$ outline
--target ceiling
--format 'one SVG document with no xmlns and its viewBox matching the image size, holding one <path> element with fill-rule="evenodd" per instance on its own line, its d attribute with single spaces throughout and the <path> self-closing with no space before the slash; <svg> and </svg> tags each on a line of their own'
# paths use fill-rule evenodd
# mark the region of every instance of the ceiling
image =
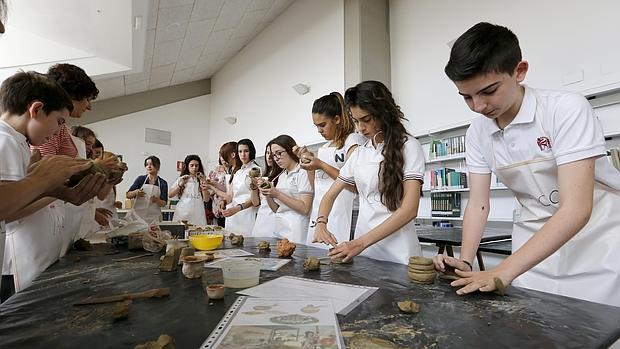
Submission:
<svg viewBox="0 0 620 349">
<path fill-rule="evenodd" d="M 150 0 L 144 60 L 144 69 L 142 73 L 132 74 L 111 78 L 94 80 L 100 91 L 99 100 L 137 93 L 212 77 L 222 66 L 234 56 L 291 4 L 295 0 Z"/>
</svg>

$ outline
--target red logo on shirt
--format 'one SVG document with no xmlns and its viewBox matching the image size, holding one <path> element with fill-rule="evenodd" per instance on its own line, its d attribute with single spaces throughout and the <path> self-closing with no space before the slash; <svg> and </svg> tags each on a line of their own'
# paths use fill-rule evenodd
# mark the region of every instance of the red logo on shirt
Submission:
<svg viewBox="0 0 620 349">
<path fill-rule="evenodd" d="M 537 138 L 537 144 L 542 152 L 544 150 L 547 149 L 551 149 L 551 144 L 549 138 L 544 136 L 542 137 Z"/>
</svg>

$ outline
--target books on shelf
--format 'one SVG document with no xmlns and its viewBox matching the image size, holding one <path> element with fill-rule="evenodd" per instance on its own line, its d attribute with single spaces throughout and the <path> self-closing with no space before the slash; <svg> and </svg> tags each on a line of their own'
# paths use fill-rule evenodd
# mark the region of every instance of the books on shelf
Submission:
<svg viewBox="0 0 620 349">
<path fill-rule="evenodd" d="M 465 154 L 465 135 L 462 135 L 438 140 L 439 139 L 433 139 L 430 144 L 429 153 L 429 159 L 434 159 L 444 157 L 448 157 L 454 155 L 461 154 Z"/>
<path fill-rule="evenodd" d="M 430 190 L 460 189 L 468 188 L 467 179 L 467 175 L 465 172 L 461 172 L 451 168 L 440 168 L 427 171 L 428 177 L 427 179 L 430 183 Z"/>
<path fill-rule="evenodd" d="M 447 192 L 443 193 L 431 193 L 431 216 L 436 217 L 459 217 L 461 214 L 461 193 L 457 192 Z"/>
</svg>

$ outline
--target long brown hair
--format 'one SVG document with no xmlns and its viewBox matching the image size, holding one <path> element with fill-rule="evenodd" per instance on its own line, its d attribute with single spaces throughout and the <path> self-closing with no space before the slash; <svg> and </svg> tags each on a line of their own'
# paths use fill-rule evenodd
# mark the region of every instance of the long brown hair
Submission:
<svg viewBox="0 0 620 349">
<path fill-rule="evenodd" d="M 231 153 L 235 153 L 234 163 L 228 163 L 231 166 L 230 171 L 231 177 L 229 183 L 231 183 L 235 172 L 241 168 L 241 161 L 238 156 L 237 151 L 237 142 L 232 141 L 223 144 L 220 148 L 219 152 L 219 156 L 228 162 Z"/>
<path fill-rule="evenodd" d="M 204 170 L 201 159 L 198 155 L 192 155 L 187 155 L 185 159 L 184 160 L 184 164 L 180 177 L 184 176 L 185 175 L 189 175 L 189 163 L 194 160 L 198 162 L 199 163 L 199 167 L 198 172 L 204 174 Z M 180 198 L 184 190 L 184 186 L 179 189 L 178 197 Z M 201 195 L 202 195 L 202 191 L 200 190 Z M 146 159 L 145 162 L 146 164 Z"/>
<path fill-rule="evenodd" d="M 264 176 L 268 177 L 269 182 L 274 182 L 274 184 L 277 184 L 277 179 L 280 174 L 283 170 L 283 169 L 276 165 L 269 166 L 268 164 L 267 157 L 267 151 L 273 143 L 272 144 L 272 141 L 268 142 L 265 148 L 265 161 Z M 272 165 L 273 163 L 273 155 L 270 155 L 270 156 L 272 160 Z"/>
<path fill-rule="evenodd" d="M 294 153 L 293 149 L 296 145 L 295 141 L 291 136 L 287 135 L 280 135 L 272 140 L 271 142 L 270 140 L 270 145 L 271 145 L 275 144 L 280 146 L 285 149 L 286 152 L 291 158 L 294 162 L 299 162 L 299 157 Z"/>
<path fill-rule="evenodd" d="M 313 102 L 312 113 L 321 115 L 333 119 L 339 116 L 342 122 L 337 127 L 334 139 L 332 140 L 338 149 L 343 147 L 348 136 L 356 130 L 352 118 L 346 109 L 343 97 L 339 92 L 334 92 L 321 97 Z"/>
<path fill-rule="evenodd" d="M 382 152 L 384 159 L 380 164 L 379 177 L 379 191 L 381 195 L 381 201 L 390 211 L 394 211 L 400 206 L 404 193 L 403 185 L 404 173 L 404 160 L 403 147 L 409 135 L 403 124 L 403 120 L 407 120 L 397 104 L 388 88 L 383 83 L 376 81 L 366 81 L 348 89 L 345 94 L 345 100 L 348 107 L 357 107 L 368 112 L 378 124 L 384 135 L 384 145 Z"/>
</svg>

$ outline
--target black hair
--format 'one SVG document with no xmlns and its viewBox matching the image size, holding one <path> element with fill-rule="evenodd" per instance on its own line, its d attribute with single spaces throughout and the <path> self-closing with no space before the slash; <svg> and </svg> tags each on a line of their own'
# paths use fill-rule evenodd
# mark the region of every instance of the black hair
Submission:
<svg viewBox="0 0 620 349">
<path fill-rule="evenodd" d="M 506 73 L 512 75 L 519 62 L 523 59 L 517 36 L 510 30 L 506 27 L 484 22 L 480 22 L 469 29 L 457 39 L 452 47 L 449 60 L 444 70 L 447 76 L 453 81 L 463 81 L 487 73 Z"/>
<path fill-rule="evenodd" d="M 146 167 L 148 159 L 149 160 L 150 160 L 153 166 L 159 170 L 160 168 L 161 163 L 159 158 L 157 156 L 151 155 L 144 160 L 144 167 Z"/>
<path fill-rule="evenodd" d="M 52 79 L 57 81 L 65 90 L 73 100 L 78 101 L 85 98 L 96 99 L 99 93 L 99 91 L 95 84 L 82 68 L 71 64 L 62 63 L 54 65 L 49 68 L 47 74 Z"/>
<path fill-rule="evenodd" d="M 64 109 L 71 111 L 73 110 L 73 105 L 69 96 L 59 84 L 42 74 L 33 71 L 25 72 L 21 71 L 3 81 L 0 87 L 0 112 L 20 115 L 25 113 L 33 101 L 40 101 L 43 105 L 43 110 L 48 114 L 53 111 L 58 111 Z"/>
<path fill-rule="evenodd" d="M 345 94 L 345 100 L 349 108 L 358 107 L 368 112 L 377 123 L 384 136 L 384 146 L 381 152 L 384 158 L 380 165 L 378 187 L 381 197 L 381 201 L 390 211 L 394 211 L 400 206 L 404 193 L 403 181 L 404 177 L 404 158 L 403 147 L 408 135 L 403 122 L 406 118 L 396 103 L 389 89 L 382 83 L 378 81 L 366 81 L 348 89 Z"/>
<path fill-rule="evenodd" d="M 249 151 L 249 160 L 251 161 L 255 160 L 256 155 L 256 151 L 255 147 L 253 143 L 250 139 L 242 139 L 237 142 L 237 153 L 238 155 L 238 150 L 240 145 L 245 145 L 248 147 Z"/>
<path fill-rule="evenodd" d="M 96 139 L 95 144 L 94 142 L 93 148 L 101 148 L 103 151 L 104 147 L 100 140 L 98 139 Z"/>
<path fill-rule="evenodd" d="M 322 115 L 333 120 L 336 116 L 340 116 L 341 122 L 337 130 L 333 141 L 336 145 L 338 149 L 342 148 L 345 144 L 347 137 L 355 131 L 355 126 L 351 117 L 346 111 L 344 100 L 341 94 L 336 91 L 321 97 L 313 102 L 312 113 Z"/>
<path fill-rule="evenodd" d="M 189 173 L 189 163 L 194 160 L 198 162 L 199 163 L 199 167 L 198 172 L 203 173 L 204 175 L 204 171 L 201 159 L 198 155 L 187 155 L 185 159 L 184 160 L 184 165 L 183 169 L 181 173 L 181 176 L 188 175 Z M 181 188 L 178 195 L 180 198 L 182 194 L 184 189 L 184 188 Z M 201 194 L 202 196 L 202 191 Z"/>
</svg>

